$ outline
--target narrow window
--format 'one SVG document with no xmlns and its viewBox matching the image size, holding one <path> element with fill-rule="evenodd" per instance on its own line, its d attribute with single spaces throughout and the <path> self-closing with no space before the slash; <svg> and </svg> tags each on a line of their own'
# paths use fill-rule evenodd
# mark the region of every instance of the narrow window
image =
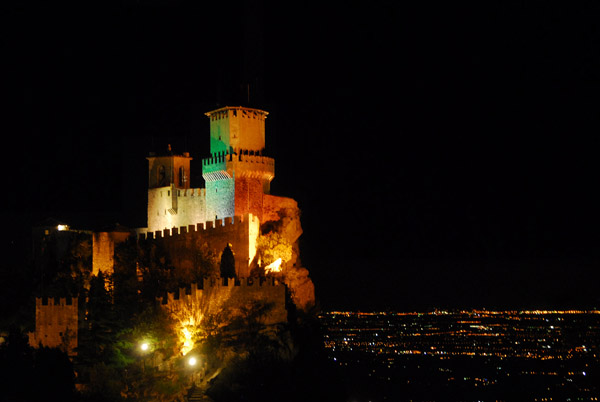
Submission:
<svg viewBox="0 0 600 402">
<path fill-rule="evenodd" d="M 185 175 L 185 171 L 183 167 L 180 167 L 179 170 L 179 186 L 181 187 L 185 187 L 186 178 Z"/>
</svg>

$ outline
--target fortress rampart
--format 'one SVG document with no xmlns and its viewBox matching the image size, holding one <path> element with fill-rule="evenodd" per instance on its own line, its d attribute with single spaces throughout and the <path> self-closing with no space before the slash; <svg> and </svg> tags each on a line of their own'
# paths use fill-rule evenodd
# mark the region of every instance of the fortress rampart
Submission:
<svg viewBox="0 0 600 402">
<path fill-rule="evenodd" d="M 206 245 L 220 255 L 227 245 L 231 244 L 235 257 L 236 274 L 240 277 L 249 276 L 249 265 L 256 255 L 256 240 L 259 234 L 260 226 L 260 219 L 250 214 L 204 222 L 177 228 L 146 232 L 138 231 L 138 242 L 153 241 L 163 246 L 171 258 L 171 262 L 176 268 L 187 269 L 196 268 L 197 251 L 200 246 Z"/>
<path fill-rule="evenodd" d="M 78 298 L 61 298 L 57 299 L 51 298 L 36 298 L 36 323 L 35 332 L 29 333 L 29 344 L 33 347 L 60 347 L 70 355 L 76 355 L 78 328 Z"/>
<path fill-rule="evenodd" d="M 272 278 L 244 278 L 238 279 L 214 277 L 205 278 L 200 288 L 195 282 L 188 288 L 180 288 L 179 294 L 169 293 L 163 303 L 163 307 L 177 317 L 193 312 L 201 316 L 214 315 L 226 311 L 233 315 L 240 312 L 256 303 L 266 307 L 265 314 L 262 318 L 263 324 L 268 325 L 283 323 L 287 321 L 287 312 L 285 308 L 285 285 Z"/>
<path fill-rule="evenodd" d="M 261 155 L 257 152 L 251 150 L 235 149 L 212 154 L 210 157 L 202 159 L 202 163 L 203 175 L 220 171 L 227 171 L 230 177 L 234 176 L 231 172 L 235 172 L 235 177 L 239 177 L 246 176 L 264 179 L 270 182 L 274 177 L 275 173 L 275 163 L 274 159 Z"/>
<path fill-rule="evenodd" d="M 270 196 L 270 182 L 274 178 L 275 160 L 265 156 L 265 122 L 268 112 L 242 107 L 225 107 L 205 114 L 210 118 L 210 157 L 202 159 L 202 172 L 207 188 L 191 188 L 191 158 L 188 153 L 174 154 L 169 145 L 167 153 L 159 155 L 152 153 L 148 156 L 148 181 L 147 228 L 131 230 L 121 227 L 106 231 L 93 233 L 93 274 L 114 272 L 116 246 L 133 236 L 139 247 L 156 247 L 161 259 L 165 255 L 168 264 L 183 274 L 201 268 L 206 259 L 202 254 L 205 247 L 212 250 L 219 259 L 227 246 L 234 252 L 236 279 L 210 278 L 174 294 L 168 294 L 164 306 L 184 320 L 191 315 L 197 324 L 203 315 L 229 314 L 233 318 L 244 318 L 255 305 L 265 313 L 259 320 L 267 325 L 287 322 L 286 296 L 299 307 L 314 304 L 314 288 L 305 269 L 300 268 L 290 271 L 293 275 L 282 276 L 283 284 L 272 278 L 268 280 L 250 278 L 250 267 L 255 261 L 262 222 L 269 231 L 275 229 L 294 246 L 292 268 L 298 259 L 297 240 L 301 233 L 300 214 L 296 201 L 290 198 Z M 77 301 L 37 299 L 36 304 L 36 331 L 30 334 L 30 343 L 35 346 L 61 346 L 73 355 L 77 346 L 78 318 Z"/>
<path fill-rule="evenodd" d="M 172 186 L 153 188 L 148 190 L 148 228 L 153 231 L 159 229 L 184 226 L 189 222 L 204 222 L 206 219 L 206 190 L 203 188 L 196 188 L 182 189 Z"/>
<path fill-rule="evenodd" d="M 260 151 L 237 148 L 231 148 L 228 150 L 214 153 L 209 157 L 201 159 L 203 167 L 215 164 L 229 162 L 244 162 L 256 164 L 262 164 L 274 166 L 274 159 L 269 157 L 263 156 Z"/>
<path fill-rule="evenodd" d="M 112 232 L 95 232 L 92 236 L 92 271 L 93 275 L 97 275 L 101 271 L 104 273 L 113 273 L 114 265 L 114 257 L 115 245 L 124 241 L 131 235 L 131 231 L 114 231 Z"/>
</svg>

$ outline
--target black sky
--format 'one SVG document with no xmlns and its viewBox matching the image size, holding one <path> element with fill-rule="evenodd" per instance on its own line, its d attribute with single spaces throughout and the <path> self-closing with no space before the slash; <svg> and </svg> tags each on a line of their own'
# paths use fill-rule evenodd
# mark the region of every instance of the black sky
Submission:
<svg viewBox="0 0 600 402">
<path fill-rule="evenodd" d="M 366 3 L 330 2 L 238 2 L 214 3 L 177 1 L 129 2 L 15 2 L 1 7 L 3 128 L 9 180 L 5 192 L 7 220 L 19 244 L 31 226 L 50 215 L 86 229 L 117 221 L 130 226 L 145 226 L 146 154 L 172 143 L 177 150 L 190 152 L 197 162 L 208 152 L 208 122 L 203 113 L 219 106 L 240 104 L 264 108 L 270 112 L 267 122 L 268 152 L 276 158 L 277 169 L 271 192 L 295 198 L 303 211 L 302 257 L 317 286 L 317 294 L 325 307 L 381 308 L 394 307 L 600 305 L 593 279 L 598 271 L 598 105 L 600 36 L 595 22 L 600 7 L 594 2 L 572 5 L 543 2 L 456 4 L 452 2 L 403 2 L 378 0 Z M 200 167 L 193 165 L 192 185 L 202 186 Z M 250 83 L 250 103 L 244 89 Z"/>
</svg>

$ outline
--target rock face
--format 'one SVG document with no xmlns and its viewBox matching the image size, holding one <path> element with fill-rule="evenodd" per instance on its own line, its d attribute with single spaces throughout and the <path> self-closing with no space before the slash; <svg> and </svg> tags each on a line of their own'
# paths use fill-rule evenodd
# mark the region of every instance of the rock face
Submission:
<svg viewBox="0 0 600 402">
<path fill-rule="evenodd" d="M 289 261 L 285 261 L 282 265 L 282 273 L 283 281 L 288 287 L 290 291 L 292 300 L 298 309 L 306 312 L 314 306 L 315 302 L 315 296 L 314 285 L 309 276 L 309 271 L 301 265 L 298 239 L 303 233 L 300 220 L 301 212 L 297 204 L 293 199 L 280 197 L 276 197 L 278 202 L 273 204 L 280 208 L 271 208 L 268 221 L 261 225 L 261 232 L 262 236 L 266 236 L 275 232 L 282 241 L 291 247 L 291 257 Z"/>
<path fill-rule="evenodd" d="M 298 309 L 305 312 L 309 311 L 315 304 L 315 296 L 314 285 L 311 279 L 310 280 L 308 269 L 301 267 L 294 267 L 284 271 L 284 283 L 288 286 L 291 291 L 292 300 Z"/>
</svg>

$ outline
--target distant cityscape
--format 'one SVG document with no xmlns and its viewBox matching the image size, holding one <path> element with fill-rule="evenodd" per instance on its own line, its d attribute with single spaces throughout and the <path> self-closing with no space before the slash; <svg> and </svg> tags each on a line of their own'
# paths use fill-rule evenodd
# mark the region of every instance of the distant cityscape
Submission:
<svg viewBox="0 0 600 402">
<path fill-rule="evenodd" d="M 329 361 L 338 367 L 339 380 L 344 384 L 350 396 L 357 401 L 409 400 L 416 401 L 458 400 L 513 401 L 598 401 L 600 397 L 600 310 L 585 311 L 575 310 L 492 311 L 482 310 L 450 311 L 412 312 L 411 313 L 330 311 L 320 315 L 325 347 Z"/>
</svg>

